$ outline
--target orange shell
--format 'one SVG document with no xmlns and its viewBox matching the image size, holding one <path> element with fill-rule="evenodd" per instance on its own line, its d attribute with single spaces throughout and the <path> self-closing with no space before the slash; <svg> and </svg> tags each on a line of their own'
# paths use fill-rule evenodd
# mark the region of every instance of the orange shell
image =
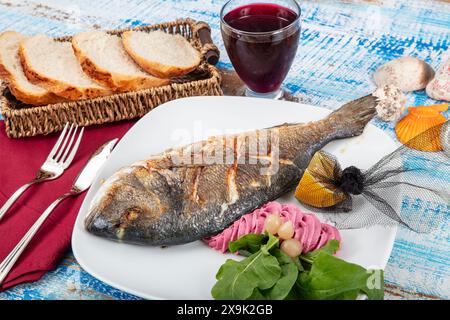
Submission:
<svg viewBox="0 0 450 320">
<path fill-rule="evenodd" d="M 448 104 L 439 104 L 441 105 L 425 106 L 411 107 L 408 109 L 409 113 L 401 120 L 397 123 L 395 130 L 398 138 L 400 142 L 408 146 L 408 147 L 422 151 L 429 151 L 431 152 L 443 150 L 440 139 L 439 131 L 435 132 L 430 132 L 429 137 L 423 137 L 430 140 L 427 144 L 423 144 L 423 141 L 410 140 L 429 129 L 442 124 L 446 121 L 445 117 L 439 113 L 448 109 Z"/>
</svg>

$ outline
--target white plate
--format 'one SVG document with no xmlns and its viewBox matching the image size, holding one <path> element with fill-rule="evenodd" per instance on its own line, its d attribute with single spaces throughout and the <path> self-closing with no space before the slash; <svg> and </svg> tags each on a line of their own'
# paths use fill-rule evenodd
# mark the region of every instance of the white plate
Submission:
<svg viewBox="0 0 450 320">
<path fill-rule="evenodd" d="M 322 108 L 287 102 L 235 97 L 196 97 L 176 100 L 160 106 L 137 122 L 118 144 L 88 193 L 81 207 L 75 226 L 72 239 L 72 246 L 75 257 L 83 268 L 95 277 L 117 288 L 144 298 L 155 299 L 211 299 L 210 291 L 215 282 L 215 275 L 219 267 L 229 256 L 218 253 L 199 241 L 193 243 L 162 249 L 158 247 L 149 247 L 117 243 L 89 234 L 82 225 L 90 203 L 99 187 L 101 180 L 107 178 L 120 168 L 172 147 L 203 139 L 211 135 L 263 128 L 287 122 L 305 122 L 320 119 L 326 116 L 330 111 Z M 368 267 L 384 268 L 390 256 L 397 228 L 374 227 L 369 229 L 351 230 L 342 231 L 342 249 L 338 255 L 344 259 Z M 368 168 L 382 157 L 395 149 L 395 144 L 384 132 L 370 124 L 361 136 L 355 138 L 332 142 L 325 148 L 337 156 L 343 166 L 355 165 L 361 168 Z M 298 204 L 292 195 L 284 196 L 280 201 Z"/>
</svg>

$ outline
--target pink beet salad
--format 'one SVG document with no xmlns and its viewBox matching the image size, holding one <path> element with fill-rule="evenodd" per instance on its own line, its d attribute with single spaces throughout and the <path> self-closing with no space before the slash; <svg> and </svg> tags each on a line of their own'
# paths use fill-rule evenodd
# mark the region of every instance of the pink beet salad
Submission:
<svg viewBox="0 0 450 320">
<path fill-rule="evenodd" d="M 339 231 L 334 227 L 325 223 L 321 223 L 315 215 L 302 212 L 299 208 L 292 204 L 284 205 L 277 202 L 269 202 L 259 209 L 243 216 L 229 227 L 224 230 L 220 233 L 212 237 L 203 239 L 209 246 L 223 253 L 227 252 L 229 243 L 238 239 L 242 236 L 251 233 L 263 233 L 265 220 L 268 215 L 277 214 L 282 218 L 283 222 L 292 221 L 294 228 L 294 234 L 293 238 L 299 240 L 303 248 L 303 254 L 323 247 L 330 240 L 335 239 L 340 241 L 341 237 Z"/>
</svg>

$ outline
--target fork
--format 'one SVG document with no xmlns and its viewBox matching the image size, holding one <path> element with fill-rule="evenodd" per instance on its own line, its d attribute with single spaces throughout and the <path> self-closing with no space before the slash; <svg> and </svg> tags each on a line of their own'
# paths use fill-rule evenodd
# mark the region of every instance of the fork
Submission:
<svg viewBox="0 0 450 320">
<path fill-rule="evenodd" d="M 85 128 L 82 128 L 75 143 L 73 143 L 77 134 L 78 126 L 73 124 L 69 126 L 68 122 L 65 126 L 58 139 L 45 161 L 38 171 L 35 178 L 18 189 L 4 204 L 0 209 L 0 221 L 9 209 L 24 192 L 31 186 L 35 184 L 50 180 L 53 180 L 61 176 L 71 163 L 78 149 Z"/>
<path fill-rule="evenodd" d="M 94 181 L 100 169 L 101 169 L 108 158 L 118 139 L 114 139 L 106 143 L 96 150 L 75 179 L 69 192 L 64 194 L 58 198 L 51 204 L 47 208 L 35 222 L 23 237 L 12 250 L 4 260 L 0 262 L 0 287 L 3 282 L 13 267 L 41 227 L 45 222 L 56 207 L 64 200 L 70 197 L 75 197 L 86 191 Z"/>
</svg>

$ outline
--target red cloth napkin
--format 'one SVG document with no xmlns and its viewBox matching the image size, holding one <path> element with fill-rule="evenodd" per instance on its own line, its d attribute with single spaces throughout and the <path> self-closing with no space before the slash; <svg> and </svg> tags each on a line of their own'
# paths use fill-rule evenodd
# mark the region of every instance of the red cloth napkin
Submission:
<svg viewBox="0 0 450 320">
<path fill-rule="evenodd" d="M 22 195 L 0 222 L 0 262 L 4 259 L 45 209 L 58 197 L 69 190 L 75 178 L 95 150 L 106 142 L 114 138 L 121 138 L 135 122 L 122 122 L 120 123 L 86 128 L 78 151 L 71 165 L 62 176 L 57 179 L 32 186 Z M 0 288 L 0 291 L 21 283 L 35 281 L 41 278 L 47 271 L 55 268 L 70 246 L 72 232 L 77 214 L 85 195 L 85 193 L 75 198 L 70 198 L 62 202 L 53 212 L 38 232 L 9 274 Z M 59 133 L 46 136 L 18 139 L 10 139 L 6 136 L 4 122 L 0 120 L 0 206 L 4 203 L 18 188 L 32 179 L 59 137 Z"/>
</svg>

